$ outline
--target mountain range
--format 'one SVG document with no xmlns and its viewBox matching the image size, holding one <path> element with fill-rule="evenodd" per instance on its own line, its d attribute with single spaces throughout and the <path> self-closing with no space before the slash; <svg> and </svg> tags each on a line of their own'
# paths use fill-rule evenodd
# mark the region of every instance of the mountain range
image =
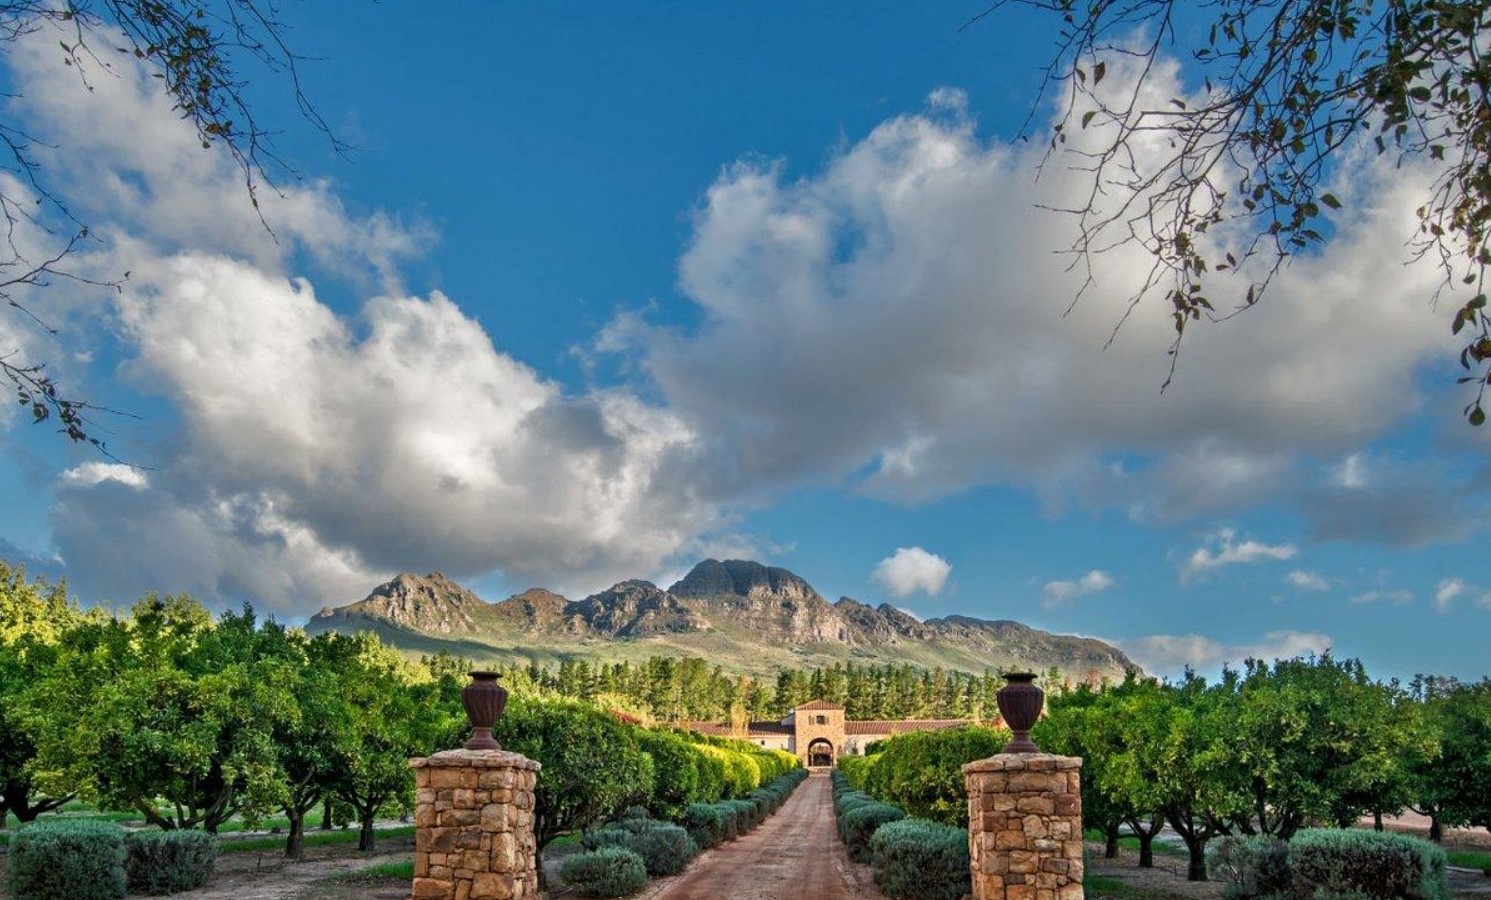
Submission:
<svg viewBox="0 0 1491 900">
<path fill-rule="evenodd" d="M 803 578 L 787 570 L 751 561 L 707 559 L 666 590 L 644 580 L 627 580 L 578 601 L 537 587 L 491 604 L 446 576 L 402 574 L 373 590 L 365 599 L 337 608 L 324 608 L 306 624 L 310 633 L 371 631 L 400 649 L 423 652 L 447 651 L 481 661 L 553 662 L 567 658 L 638 661 L 652 655 L 691 655 L 706 658 L 740 674 L 767 674 L 785 667 L 803 668 L 849 661 L 872 664 L 901 663 L 974 672 L 1027 668 L 1043 672 L 1054 666 L 1071 678 L 1119 677 L 1135 665 L 1119 650 L 1097 639 L 1052 634 L 1009 620 L 991 621 L 955 615 L 923 621 L 887 603 L 873 606 L 845 597 L 830 603 Z"/>
</svg>

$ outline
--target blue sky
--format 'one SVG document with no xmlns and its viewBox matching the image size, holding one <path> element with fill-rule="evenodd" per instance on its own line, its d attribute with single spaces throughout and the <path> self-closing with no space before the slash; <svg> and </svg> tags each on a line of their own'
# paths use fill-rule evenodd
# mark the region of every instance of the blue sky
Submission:
<svg viewBox="0 0 1491 900">
<path fill-rule="evenodd" d="M 473 3 L 425 21 L 388 5 L 289 8 L 307 93 L 354 154 L 336 157 L 273 79 L 254 85 L 258 107 L 303 177 L 264 202 L 271 238 L 250 211 L 232 165 L 197 147 L 138 71 L 97 73 L 88 92 L 42 34 L 7 56 L 8 116 L 53 145 L 47 176 L 99 235 L 77 259 L 86 273 L 130 277 L 119 294 L 62 285 L 45 294 L 57 341 L 0 319 L 0 347 L 47 359 L 66 382 L 140 418 L 109 420 L 111 449 L 141 469 L 122 468 L 0 411 L 0 551 L 36 570 L 63 575 L 85 601 L 123 604 L 149 590 L 186 591 L 220 606 L 248 598 L 291 619 L 355 599 L 396 571 L 447 571 L 493 600 L 538 583 L 577 598 L 627 576 L 669 582 L 702 556 L 747 556 L 794 569 L 827 596 L 891 602 L 925 616 L 961 613 L 1112 639 L 1155 671 L 1333 647 L 1385 678 L 1429 671 L 1479 678 L 1491 629 L 1486 436 L 1461 424 L 1447 302 L 1429 303 L 1437 272 L 1402 265 L 1424 173 L 1353 158 L 1330 245 L 1289 267 L 1260 307 L 1189 337 L 1175 385 L 1162 395 L 1169 324 L 1158 305 L 1144 305 L 1104 350 L 1141 257 L 1119 250 L 1100 262 L 1098 289 L 1063 316 L 1075 286 L 1055 252 L 1071 240 L 1071 222 L 1034 207 L 1080 191 L 1080 177 L 1057 166 L 1033 179 L 1050 110 L 1037 109 L 1032 142 L 1012 141 L 1031 108 L 1050 24 L 1015 14 L 958 31 L 979 5 L 679 4 L 489 8 Z"/>
</svg>

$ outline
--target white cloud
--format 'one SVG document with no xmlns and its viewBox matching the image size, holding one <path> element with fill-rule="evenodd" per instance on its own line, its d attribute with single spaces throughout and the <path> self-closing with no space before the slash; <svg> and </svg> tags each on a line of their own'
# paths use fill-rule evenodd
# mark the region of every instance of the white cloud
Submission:
<svg viewBox="0 0 1491 900">
<path fill-rule="evenodd" d="M 1449 610 L 1455 600 L 1466 593 L 1468 586 L 1464 581 L 1458 578 L 1447 578 L 1440 581 L 1436 589 L 1435 598 L 1436 607 L 1441 613 Z"/>
<path fill-rule="evenodd" d="M 873 579 L 894 596 L 903 598 L 917 592 L 935 596 L 941 591 L 951 571 L 951 565 L 943 558 L 918 547 L 902 547 L 878 563 L 872 574 Z"/>
<path fill-rule="evenodd" d="M 1339 487 L 1351 489 L 1360 489 L 1366 487 L 1368 483 L 1368 477 L 1367 466 L 1361 453 L 1353 453 L 1344 460 L 1331 473 L 1331 483 Z"/>
<path fill-rule="evenodd" d="M 1290 544 L 1270 545 L 1250 539 L 1239 541 L 1235 529 L 1223 528 L 1210 535 L 1203 546 L 1199 547 L 1187 558 L 1180 571 L 1181 582 L 1185 583 L 1226 566 L 1272 560 L 1289 560 L 1297 554 L 1297 548 Z"/>
<path fill-rule="evenodd" d="M 1401 546 L 1420 546 L 1433 542 L 1460 539 L 1488 521 L 1488 504 L 1484 493 L 1476 490 L 1466 477 L 1456 471 L 1452 455 L 1442 452 L 1430 460 L 1412 461 L 1357 451 L 1329 470 L 1323 484 L 1302 489 L 1303 509 L 1310 524 L 1313 537 L 1323 540 L 1375 541 Z"/>
<path fill-rule="evenodd" d="M 1160 635 L 1112 642 L 1150 673 L 1168 676 L 1178 675 L 1187 665 L 1201 673 L 1213 672 L 1225 664 L 1237 665 L 1250 658 L 1265 660 L 1284 659 L 1324 652 L 1332 647 L 1332 638 L 1328 634 L 1290 630 L 1277 630 L 1266 633 L 1260 641 L 1242 645 L 1227 644 L 1200 634 Z"/>
<path fill-rule="evenodd" d="M 1437 584 L 1434 601 L 1436 608 L 1441 613 L 1447 612 L 1462 598 L 1470 600 L 1482 608 L 1491 609 L 1491 589 L 1482 589 L 1472 585 L 1459 578 L 1444 578 Z"/>
<path fill-rule="evenodd" d="M 57 478 L 51 524 L 73 586 L 86 596 L 127 601 L 145 590 L 189 591 L 211 601 L 245 596 L 289 614 L 357 599 L 379 580 L 401 569 L 478 576 L 498 570 L 512 579 L 579 591 L 665 567 L 732 521 L 714 496 L 699 437 L 686 420 L 627 391 L 599 388 L 572 394 L 497 348 L 477 322 L 439 292 L 419 298 L 397 288 L 396 263 L 428 242 L 425 232 L 381 213 L 351 215 L 323 182 L 260 195 L 269 234 L 242 192 L 242 174 L 219 153 L 204 151 L 151 81 L 125 59 L 86 90 L 73 70 L 57 65 L 54 35 L 22 39 L 6 60 L 20 88 L 15 103 L 39 136 L 54 142 L 54 176 L 77 201 L 101 242 L 77 261 L 106 276 L 132 272 L 109 315 L 129 357 L 120 369 L 132 385 L 166 398 L 180 422 L 179 432 L 140 451 L 152 474 L 100 464 L 80 465 Z M 383 290 L 344 316 L 322 302 L 308 279 L 291 277 L 308 256 L 358 284 Z"/>
<path fill-rule="evenodd" d="M 1100 570 L 1091 570 L 1077 580 L 1056 580 L 1045 583 L 1042 590 L 1042 606 L 1050 609 L 1080 597 L 1100 592 L 1112 587 L 1115 580 L 1107 573 Z"/>
<path fill-rule="evenodd" d="M 1192 518 L 1299 491 L 1301 459 L 1347 455 L 1421 404 L 1413 368 L 1452 347 L 1443 318 L 1417 301 L 1436 287 L 1439 273 L 1380 252 L 1412 232 L 1415 193 L 1403 173 L 1375 162 L 1352 170 L 1351 203 L 1329 246 L 1281 271 L 1268 302 L 1225 326 L 1195 329 L 1174 387 L 1157 399 L 1172 331 L 1164 308 L 1142 306 L 1105 351 L 1131 283 L 1150 261 L 1140 248 L 1120 248 L 1097 260 L 1100 291 L 1063 317 L 1075 284 L 1052 249 L 1070 244 L 1072 220 L 1032 211 L 1036 201 L 1059 206 L 1081 191 L 1074 178 L 1031 179 L 1040 150 L 983 142 L 957 92 L 937 92 L 925 113 L 893 117 L 798 181 L 780 165 L 729 165 L 702 200 L 679 272 L 680 286 L 701 311 L 699 327 L 653 326 L 637 313 L 619 316 L 594 343 L 649 380 L 645 386 L 568 390 L 503 352 L 451 298 L 400 289 L 397 263 L 430 243 L 428 230 L 383 213 L 350 212 L 323 181 L 262 195 L 271 238 L 244 198 L 240 175 L 220 154 L 203 152 L 150 80 L 125 63 L 88 91 L 57 60 L 51 35 L 39 34 L 8 53 L 21 113 L 56 147 L 56 170 L 106 243 L 90 262 L 103 277 L 134 272 L 112 315 L 133 356 L 123 374 L 168 400 L 182 423 L 146 483 L 63 478 L 57 489 L 56 536 L 80 587 L 120 597 L 146 586 L 221 596 L 243 591 L 280 609 L 301 611 L 354 597 L 398 568 L 488 574 L 586 590 L 609 578 L 664 571 L 732 526 L 734 510 L 803 483 L 845 483 L 877 496 L 917 502 L 989 482 L 1033 487 L 1049 502 L 1124 506 L 1149 519 Z M 298 274 L 306 256 L 378 293 L 350 315 L 331 309 Z M 913 547 L 928 559 L 886 568 L 897 595 L 941 590 L 950 566 Z M 1229 564 L 1224 547 L 1204 551 L 1202 570 Z M 1292 551 L 1244 541 L 1237 554 Z"/>
<path fill-rule="evenodd" d="M 675 410 L 729 448 L 729 469 L 754 488 L 820 479 L 843 480 L 873 495 L 918 502 L 989 482 L 1034 487 L 1050 503 L 1115 504 L 1151 518 L 1186 518 L 1299 494 L 1310 459 L 1352 452 L 1422 404 L 1413 373 L 1420 361 L 1449 352 L 1446 323 L 1420 299 L 1432 294 L 1440 273 L 1380 252 L 1412 235 L 1416 197 L 1409 175 L 1369 159 L 1351 167 L 1350 217 L 1343 216 L 1333 239 L 1318 255 L 1296 257 L 1279 275 L 1266 302 L 1223 325 L 1190 330 L 1176 383 L 1160 397 L 1173 330 L 1164 304 L 1139 306 L 1107 348 L 1133 280 L 1152 263 L 1141 247 L 1119 247 L 1095 259 L 1099 289 L 1063 317 L 1076 284 L 1055 249 L 1070 244 L 1073 222 L 1059 215 L 1031 212 L 1035 202 L 1068 207 L 1081 180 L 1056 177 L 1033 186 L 1031 172 L 1043 149 L 983 142 L 970 119 L 945 104 L 887 121 L 809 175 L 790 180 L 784 166 L 745 161 L 725 169 L 700 206 L 679 282 L 703 313 L 698 328 L 651 325 L 635 314 L 617 319 L 604 335 L 607 350 L 635 353 Z M 1221 280 L 1214 300 L 1227 309 L 1229 285 Z M 1387 358 L 1358 352 L 1361 346 L 1380 348 Z"/>
<path fill-rule="evenodd" d="M 1315 572 L 1303 570 L 1293 570 L 1286 577 L 1286 581 L 1292 586 L 1300 590 L 1321 592 L 1331 590 L 1332 584 L 1330 580 Z"/>
<path fill-rule="evenodd" d="M 246 263 L 192 255 L 140 266 L 121 302 L 121 320 L 139 348 L 135 374 L 172 399 L 187 424 L 174 456 L 163 465 L 156 502 L 201 535 L 200 565 L 222 570 L 179 587 L 221 594 L 230 570 L 262 565 L 321 572 L 259 589 L 266 604 L 283 609 L 356 599 L 381 574 L 407 569 L 475 574 L 497 569 L 514 578 L 573 589 L 654 570 L 722 521 L 717 506 L 695 493 L 696 436 L 678 418 L 617 391 L 572 396 L 493 347 L 481 327 L 443 296 L 375 298 L 363 310 L 363 337 L 319 301 L 309 284 L 275 278 Z M 100 542 L 128 511 L 96 506 L 76 491 L 63 493 L 57 539 L 66 557 L 86 571 L 99 568 Z M 160 580 L 177 564 L 168 544 L 157 557 L 141 552 L 133 568 L 155 566 Z M 239 567 L 232 548 L 245 548 L 250 558 Z M 110 590 L 122 590 L 132 582 L 110 578 Z M 316 558 L 337 563 L 317 570 Z"/>
<path fill-rule="evenodd" d="M 1411 603 L 1415 600 L 1415 596 L 1411 591 L 1400 589 L 1396 590 L 1371 590 L 1352 596 L 1349 601 L 1354 604 L 1363 605 L 1378 603 L 1385 603 L 1395 605 L 1403 605 Z"/>
<path fill-rule="evenodd" d="M 194 129 L 187 125 L 150 71 L 121 54 L 110 54 L 105 70 L 84 56 L 75 67 L 62 66 L 56 42 L 69 36 L 65 27 L 42 25 L 36 32 L 8 45 L 6 62 L 23 86 L 14 103 L 54 149 L 46 152 L 49 178 L 87 185 L 87 190 L 66 192 L 72 208 L 109 239 L 143 243 L 165 251 L 225 249 L 265 270 L 280 271 L 295 250 L 307 250 L 325 265 L 351 273 L 361 268 L 393 286 L 398 262 L 420 251 L 432 238 L 427 227 L 377 212 L 362 216 L 350 215 L 325 181 L 260 186 L 257 212 L 247 196 L 243 171 L 224 153 L 204 150 Z M 123 38 L 101 28 L 97 43 L 124 45 Z M 107 276 L 116 279 L 128 266 Z"/>
<path fill-rule="evenodd" d="M 133 488 L 146 488 L 149 482 L 147 475 L 142 470 L 123 464 L 95 462 L 83 463 L 62 472 L 59 477 L 64 483 L 74 486 L 91 487 L 107 481 L 117 482 Z"/>
</svg>

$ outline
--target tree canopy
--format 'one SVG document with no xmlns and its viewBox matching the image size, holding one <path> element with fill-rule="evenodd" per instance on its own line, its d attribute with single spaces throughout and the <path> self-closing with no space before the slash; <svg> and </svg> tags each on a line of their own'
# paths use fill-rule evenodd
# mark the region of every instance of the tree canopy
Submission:
<svg viewBox="0 0 1491 900">
<path fill-rule="evenodd" d="M 1358 145 L 1424 172 L 1411 255 L 1435 261 L 1458 292 L 1451 328 L 1461 339 L 1462 382 L 1474 388 L 1464 413 L 1472 426 L 1485 423 L 1485 390 L 1491 382 L 1491 325 L 1484 283 L 1491 257 L 1491 64 L 1484 37 L 1491 29 L 1490 0 L 1000 0 L 978 18 L 1015 6 L 1045 11 L 1059 18 L 1059 29 L 1041 93 L 1060 93 L 1051 151 L 1076 155 L 1071 168 L 1088 179 L 1084 200 L 1069 210 L 1079 221 L 1073 264 L 1090 272 L 1091 256 L 1117 245 L 1136 242 L 1152 254 L 1152 266 L 1129 302 L 1163 298 L 1174 315 L 1171 377 L 1182 339 L 1191 323 L 1231 316 L 1218 298 L 1220 276 L 1238 276 L 1242 309 L 1258 301 L 1286 259 L 1326 241 L 1343 201 L 1328 189 Z M 1161 57 L 1179 57 L 1196 88 L 1179 97 Z"/>
</svg>

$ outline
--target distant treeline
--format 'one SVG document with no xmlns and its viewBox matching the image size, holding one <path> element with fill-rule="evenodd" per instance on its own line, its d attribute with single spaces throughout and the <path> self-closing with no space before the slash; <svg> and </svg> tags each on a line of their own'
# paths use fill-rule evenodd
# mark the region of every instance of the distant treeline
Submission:
<svg viewBox="0 0 1491 900">
<path fill-rule="evenodd" d="M 549 694 L 586 700 L 599 700 L 649 720 L 664 723 L 687 721 L 743 722 L 779 720 L 797 706 L 816 698 L 843 704 L 849 719 L 986 719 L 998 714 L 994 695 L 1005 682 L 992 668 L 979 675 L 937 668 L 929 670 L 910 665 L 859 665 L 851 662 L 825 667 L 783 670 L 772 680 L 731 674 L 703 659 L 654 656 L 641 663 L 565 661 L 556 666 L 512 664 L 498 667 L 509 687 L 521 693 Z M 1054 666 L 1043 674 L 1041 683 L 1056 694 L 1073 687 Z M 452 657 L 426 658 L 425 665 L 437 670 L 457 670 L 469 664 Z"/>
</svg>

